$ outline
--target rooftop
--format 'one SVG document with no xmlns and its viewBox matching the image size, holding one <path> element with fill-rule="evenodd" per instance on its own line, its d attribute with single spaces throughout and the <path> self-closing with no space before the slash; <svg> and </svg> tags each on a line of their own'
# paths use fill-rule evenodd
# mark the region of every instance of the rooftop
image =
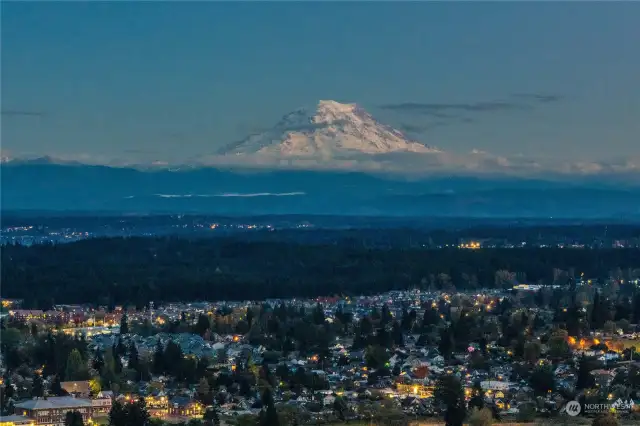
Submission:
<svg viewBox="0 0 640 426">
<path fill-rule="evenodd" d="M 62 408 L 91 407 L 91 400 L 66 396 L 64 397 L 50 397 L 46 399 L 34 399 L 28 400 L 15 404 L 16 408 L 27 410 L 50 409 Z"/>
</svg>

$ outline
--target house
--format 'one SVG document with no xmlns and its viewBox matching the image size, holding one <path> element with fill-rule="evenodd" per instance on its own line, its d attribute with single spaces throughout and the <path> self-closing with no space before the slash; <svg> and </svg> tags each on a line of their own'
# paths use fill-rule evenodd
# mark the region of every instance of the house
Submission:
<svg viewBox="0 0 640 426">
<path fill-rule="evenodd" d="M 198 402 L 186 397 L 176 397 L 169 400 L 168 411 L 169 416 L 182 417 L 187 417 L 198 418 L 202 416 L 205 411 L 205 407 Z"/>
<path fill-rule="evenodd" d="M 84 398 L 88 398 L 91 392 L 91 388 L 89 382 L 90 381 L 68 381 L 66 382 L 61 382 L 61 388 L 68 393 L 76 397 Z"/>
<path fill-rule="evenodd" d="M 440 365 L 444 365 L 444 361 L 445 361 L 444 357 L 440 355 L 436 355 L 438 356 L 433 357 L 431 361 L 432 364 Z"/>
<path fill-rule="evenodd" d="M 105 391 L 103 392 L 99 392 L 94 399 L 91 400 L 92 405 L 94 413 L 106 413 L 110 412 L 112 406 L 113 398 L 113 392 L 109 391 Z"/>
<path fill-rule="evenodd" d="M 44 312 L 41 310 L 12 310 L 8 312 L 10 316 L 14 321 L 27 322 L 36 319 L 42 319 Z"/>
<path fill-rule="evenodd" d="M 145 402 L 148 408 L 151 415 L 157 417 L 163 417 L 169 414 L 169 402 L 165 392 L 159 391 L 144 397 Z"/>
<path fill-rule="evenodd" d="M 614 373 L 611 371 L 603 369 L 600 369 L 591 371 L 592 376 L 593 375 L 597 385 L 604 387 L 609 386 L 613 379 Z"/>
<path fill-rule="evenodd" d="M 336 398 L 335 396 L 331 395 L 325 395 L 323 399 L 323 405 L 326 406 L 330 406 L 335 402 Z"/>
</svg>

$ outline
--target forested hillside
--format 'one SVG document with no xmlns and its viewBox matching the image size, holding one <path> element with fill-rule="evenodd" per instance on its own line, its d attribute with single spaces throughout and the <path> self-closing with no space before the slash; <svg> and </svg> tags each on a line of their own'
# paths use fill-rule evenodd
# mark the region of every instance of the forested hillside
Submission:
<svg viewBox="0 0 640 426">
<path fill-rule="evenodd" d="M 283 297 L 329 295 L 339 293 L 362 294 L 415 287 L 441 289 L 513 286 L 513 276 L 520 281 L 554 283 L 554 269 L 584 273 L 586 277 L 604 279 L 614 270 L 620 269 L 622 274 L 636 274 L 633 269 L 640 268 L 640 249 L 561 249 L 541 248 L 468 250 L 403 248 L 371 249 L 349 245 L 316 245 L 279 242 L 250 242 L 232 239 L 114 238 L 87 240 L 65 245 L 7 246 L 2 250 L 2 297 L 25 299 L 25 306 L 45 308 L 55 303 L 145 304 L 150 301 L 258 299 Z"/>
</svg>

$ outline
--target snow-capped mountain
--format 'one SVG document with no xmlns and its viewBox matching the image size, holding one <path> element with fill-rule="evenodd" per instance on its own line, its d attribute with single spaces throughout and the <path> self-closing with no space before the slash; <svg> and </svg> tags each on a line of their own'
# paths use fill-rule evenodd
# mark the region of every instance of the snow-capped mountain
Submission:
<svg viewBox="0 0 640 426">
<path fill-rule="evenodd" d="M 352 154 L 380 154 L 394 152 L 407 152 L 424 153 L 439 152 L 438 149 L 410 140 L 401 132 L 389 126 L 379 123 L 371 115 L 355 104 L 345 104 L 329 100 L 321 100 L 314 109 L 300 109 L 286 115 L 271 129 L 261 133 L 252 135 L 241 141 L 225 147 L 218 153 L 224 155 L 241 155 L 256 154 L 281 157 L 331 158 Z"/>
</svg>

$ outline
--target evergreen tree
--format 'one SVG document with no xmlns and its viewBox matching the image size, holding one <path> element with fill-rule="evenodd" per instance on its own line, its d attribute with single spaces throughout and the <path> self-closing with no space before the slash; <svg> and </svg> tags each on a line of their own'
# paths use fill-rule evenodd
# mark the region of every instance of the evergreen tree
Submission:
<svg viewBox="0 0 640 426">
<path fill-rule="evenodd" d="M 205 377 L 202 377 L 199 382 L 198 384 L 197 391 L 198 397 L 203 404 L 207 404 L 209 403 L 211 398 L 210 397 L 211 392 L 209 383 Z"/>
<path fill-rule="evenodd" d="M 118 338 L 115 347 L 115 353 L 119 356 L 124 357 L 127 353 L 127 348 L 123 341 L 119 336 Z"/>
<path fill-rule="evenodd" d="M 381 317 L 380 313 L 377 307 L 375 306 L 374 306 L 371 311 L 370 315 L 369 315 L 372 321 L 379 321 Z"/>
<path fill-rule="evenodd" d="M 403 309 L 401 321 L 401 327 L 404 332 L 409 332 L 412 328 L 413 324 L 413 320 L 406 308 L 403 308 Z"/>
<path fill-rule="evenodd" d="M 74 341 L 75 347 L 80 353 L 83 359 L 88 359 L 88 343 L 84 334 L 80 334 Z"/>
<path fill-rule="evenodd" d="M 116 363 L 112 348 L 108 348 L 105 353 L 104 360 L 104 364 L 100 372 L 100 376 L 102 381 L 104 385 L 109 386 L 115 382 L 117 378 L 116 373 Z"/>
<path fill-rule="evenodd" d="M 383 304 L 380 316 L 380 323 L 382 327 L 384 327 L 390 323 L 393 319 L 393 317 L 390 312 L 388 305 L 386 303 L 384 304 Z"/>
<path fill-rule="evenodd" d="M 373 330 L 373 326 L 370 319 L 366 316 L 365 316 L 360 320 L 359 325 L 359 327 L 360 335 L 366 338 L 367 337 L 372 334 Z"/>
<path fill-rule="evenodd" d="M 57 374 L 56 377 L 55 375 L 51 384 L 50 391 L 54 396 L 63 396 L 65 392 L 62 388 L 60 378 Z"/>
<path fill-rule="evenodd" d="M 579 361 L 577 376 L 576 387 L 579 390 L 592 388 L 595 384 L 595 378 L 590 374 L 589 362 L 583 355 Z"/>
<path fill-rule="evenodd" d="M 399 347 L 403 347 L 404 345 L 404 339 L 402 327 L 400 325 L 397 321 L 394 321 L 393 324 L 392 333 L 392 337 L 395 345 Z"/>
<path fill-rule="evenodd" d="M 169 341 L 165 348 L 163 358 L 165 367 L 167 372 L 175 377 L 180 376 L 183 359 L 183 354 L 180 346 L 173 341 Z"/>
<path fill-rule="evenodd" d="M 263 408 L 261 412 L 260 419 L 260 426 L 279 426 L 279 418 L 275 407 L 273 398 L 272 393 L 270 388 L 265 388 L 265 389 L 262 395 L 262 400 Z"/>
<path fill-rule="evenodd" d="M 582 311 L 574 303 L 567 309 L 566 324 L 566 328 L 569 335 L 574 336 L 580 336 L 582 333 L 580 321 L 582 315 Z"/>
<path fill-rule="evenodd" d="M 591 329 L 602 329 L 604 325 L 606 319 L 605 304 L 603 300 L 599 291 L 596 291 L 593 299 L 591 315 Z"/>
<path fill-rule="evenodd" d="M 99 347 L 97 348 L 96 348 L 92 364 L 93 369 L 99 372 L 101 371 L 105 363 L 102 351 Z"/>
<path fill-rule="evenodd" d="M 128 404 L 127 409 L 127 426 L 145 426 L 149 424 L 150 416 L 147 410 L 145 401 L 142 397 L 135 402 Z"/>
<path fill-rule="evenodd" d="M 5 397 L 8 399 L 12 398 L 14 395 L 14 390 L 12 382 L 10 377 L 8 377 L 5 382 L 3 392 Z"/>
<path fill-rule="evenodd" d="M 480 411 L 485 405 L 485 400 L 484 402 L 485 393 L 481 386 L 480 381 L 475 381 L 472 390 L 472 395 L 469 402 L 469 408 L 476 408 Z"/>
<path fill-rule="evenodd" d="M 369 368 L 376 369 L 384 368 L 389 361 L 389 355 L 386 349 L 379 345 L 368 346 L 365 352 L 365 360 L 366 364 Z"/>
<path fill-rule="evenodd" d="M 77 349 L 73 349 L 69 355 L 67 359 L 65 371 L 65 380 L 70 381 L 83 380 L 87 378 L 88 374 L 85 367 L 84 361 L 80 353 Z"/>
<path fill-rule="evenodd" d="M 334 400 L 333 408 L 339 420 L 343 422 L 345 421 L 345 414 L 348 410 L 348 406 L 344 399 L 340 397 L 339 397 Z"/>
<path fill-rule="evenodd" d="M 220 426 L 221 423 L 220 420 L 217 406 L 211 406 L 213 407 L 208 407 L 203 416 L 203 419 L 205 426 Z"/>
<path fill-rule="evenodd" d="M 427 335 L 425 334 L 421 334 L 418 339 L 416 343 L 416 347 L 424 347 L 427 345 L 428 339 Z"/>
<path fill-rule="evenodd" d="M 145 426 L 149 425 L 150 416 L 147 410 L 144 399 L 141 398 L 135 402 L 124 404 L 118 401 L 114 401 L 109 416 L 109 426 Z"/>
<path fill-rule="evenodd" d="M 252 308 L 251 306 L 247 308 L 246 319 L 246 320 L 248 324 L 248 328 L 250 329 L 253 323 L 254 317 L 254 313 Z"/>
<path fill-rule="evenodd" d="M 209 366 L 210 362 L 209 358 L 205 356 L 204 356 L 200 358 L 199 358 L 197 363 L 196 372 L 197 376 L 200 377 L 205 377 L 207 370 Z"/>
<path fill-rule="evenodd" d="M 120 357 L 118 349 L 116 344 L 114 344 L 111 349 L 111 353 L 113 362 L 113 370 L 115 374 L 119 374 L 121 373 L 123 368 L 122 361 Z"/>
<path fill-rule="evenodd" d="M 31 396 L 35 398 L 40 398 L 44 396 L 44 384 L 42 376 L 40 374 L 36 374 L 33 379 L 32 389 Z"/>
<path fill-rule="evenodd" d="M 122 316 L 121 318 L 120 325 L 120 334 L 127 334 L 129 333 L 129 329 L 128 318 L 126 311 Z"/>
<path fill-rule="evenodd" d="M 163 374 L 165 372 L 164 355 L 164 348 L 159 338 L 158 340 L 155 349 L 154 353 L 153 358 L 152 370 L 154 374 L 159 375 Z"/>
<path fill-rule="evenodd" d="M 440 340 L 438 349 L 441 355 L 446 359 L 450 359 L 452 354 L 453 344 L 453 339 L 450 327 L 445 327 L 447 328 L 442 329 L 440 333 Z"/>
<path fill-rule="evenodd" d="M 552 369 L 545 366 L 541 366 L 536 368 L 532 374 L 529 380 L 530 384 L 536 395 L 541 396 L 547 395 L 548 392 L 555 390 L 555 380 L 554 375 Z"/>
<path fill-rule="evenodd" d="M 637 323 L 635 324 L 640 323 L 640 292 L 636 291 L 636 294 L 633 296 L 632 301 L 632 313 L 633 321 L 631 322 Z"/>
<path fill-rule="evenodd" d="M 376 338 L 377 344 L 384 348 L 391 349 L 393 342 L 392 338 L 389 332 L 383 327 L 382 327 L 377 330 L 376 334 Z"/>
<path fill-rule="evenodd" d="M 488 353 L 487 347 L 488 343 L 486 338 L 483 336 L 478 340 L 478 344 L 481 352 L 484 357 L 487 357 Z"/>
<path fill-rule="evenodd" d="M 84 422 L 83 419 L 82 414 L 77 411 L 68 411 L 65 416 L 64 425 L 65 426 L 84 426 Z"/>
<path fill-rule="evenodd" d="M 140 371 L 140 364 L 138 352 L 137 348 L 134 342 L 131 342 L 131 344 L 129 350 L 128 364 L 128 368 L 132 369 L 138 372 Z"/>
<path fill-rule="evenodd" d="M 467 310 L 462 310 L 459 319 L 452 324 L 451 331 L 455 347 L 459 350 L 465 350 L 468 346 L 471 340 L 471 335 L 476 327 L 474 318 Z"/>
<path fill-rule="evenodd" d="M 315 307 L 312 316 L 313 314 L 313 322 L 317 325 L 323 325 L 325 322 L 325 316 L 324 311 L 321 304 L 319 302 Z"/>
<path fill-rule="evenodd" d="M 262 368 L 261 366 L 260 376 L 270 385 L 268 386 L 274 387 L 275 385 L 275 380 L 270 370 L 266 361 L 263 361 Z"/>
<path fill-rule="evenodd" d="M 297 387 L 301 389 L 307 385 L 307 379 L 306 370 L 302 367 L 298 367 L 295 372 L 293 377 L 293 381 L 296 386 Z"/>
<path fill-rule="evenodd" d="M 127 417 L 127 410 L 124 404 L 117 400 L 115 400 L 112 405 L 109 415 L 109 419 L 108 424 L 110 426 L 128 426 Z"/>
<path fill-rule="evenodd" d="M 274 312 L 276 317 L 281 323 L 286 323 L 288 319 L 288 312 L 286 307 L 284 303 L 280 303 Z"/>
<path fill-rule="evenodd" d="M 453 375 L 446 374 L 442 376 L 437 380 L 434 395 L 436 401 L 445 408 L 445 415 L 444 417 L 446 426 L 462 426 L 464 420 L 466 416 L 466 410 L 464 390 L 459 379 Z"/>
<path fill-rule="evenodd" d="M 208 316 L 204 314 L 200 314 L 198 317 L 198 320 L 194 328 L 194 333 L 200 335 L 200 336 L 204 336 L 206 332 L 210 329 L 210 324 Z"/>
<path fill-rule="evenodd" d="M 431 326 L 436 325 L 440 322 L 441 319 L 436 308 L 434 308 L 431 303 L 425 310 L 422 322 L 422 326 L 423 330 L 427 329 Z"/>
</svg>

